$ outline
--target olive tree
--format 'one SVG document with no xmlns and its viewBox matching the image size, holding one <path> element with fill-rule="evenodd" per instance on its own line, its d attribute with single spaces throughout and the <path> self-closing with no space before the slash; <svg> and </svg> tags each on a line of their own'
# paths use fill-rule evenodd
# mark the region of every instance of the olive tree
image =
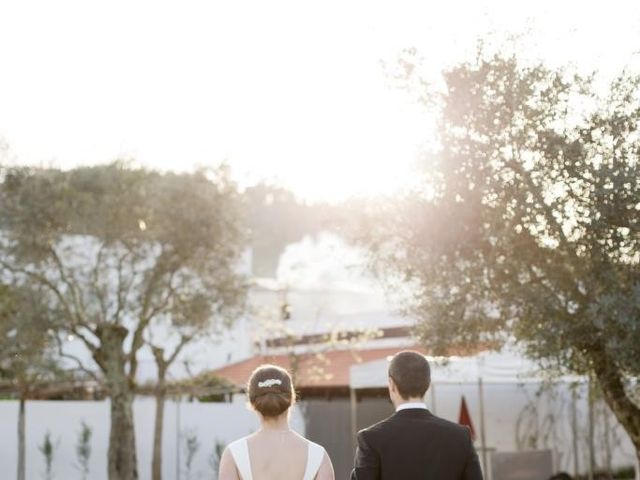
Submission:
<svg viewBox="0 0 640 480">
<path fill-rule="evenodd" d="M 88 350 L 108 389 L 111 407 L 111 426 L 108 456 L 108 475 L 111 480 L 138 479 L 132 406 L 139 366 L 139 354 L 145 346 L 151 332 L 172 319 L 188 319 L 187 311 L 210 312 L 213 318 L 221 305 L 236 305 L 243 300 L 244 281 L 237 264 L 243 249 L 245 233 L 241 218 L 241 198 L 224 168 L 190 174 L 160 173 L 118 163 L 63 171 L 54 169 L 10 168 L 4 170 L 0 187 L 0 264 L 10 275 L 37 283 L 46 290 L 49 305 L 62 312 L 57 328 L 81 340 Z"/>
<path fill-rule="evenodd" d="M 0 284 L 0 379 L 10 382 L 18 397 L 19 404 L 17 434 L 18 455 L 17 460 L 17 480 L 26 480 L 26 413 L 25 408 L 26 400 L 40 389 L 50 383 L 64 378 L 68 373 L 64 371 L 56 352 L 55 334 L 51 327 L 53 323 L 51 313 L 40 298 L 42 292 L 28 286 Z"/>
<path fill-rule="evenodd" d="M 550 368 L 591 376 L 602 391 L 604 398 L 630 437 L 640 456 L 640 409 L 633 395 L 640 371 L 640 76 L 622 73 L 604 93 L 591 78 L 526 62 L 514 56 L 480 54 L 475 61 L 455 65 L 444 72 L 442 86 L 426 80 L 414 81 L 420 66 L 411 56 L 402 60 L 403 73 L 411 85 L 419 85 L 421 97 L 438 118 L 435 146 L 422 157 L 419 186 L 393 202 L 381 203 L 362 220 L 359 239 L 369 247 L 375 270 L 386 279 L 411 315 L 418 319 L 417 332 L 424 344 L 435 352 L 444 352 L 452 344 L 498 346 L 513 340 L 524 347 L 527 354 Z"/>
</svg>

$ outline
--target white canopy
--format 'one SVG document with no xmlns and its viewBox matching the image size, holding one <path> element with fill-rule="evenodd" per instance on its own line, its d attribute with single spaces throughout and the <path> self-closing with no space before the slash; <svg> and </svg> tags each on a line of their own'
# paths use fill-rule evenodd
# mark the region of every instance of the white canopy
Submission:
<svg viewBox="0 0 640 480">
<path fill-rule="evenodd" d="M 480 378 L 486 383 L 515 384 L 541 382 L 543 378 L 539 365 L 525 358 L 513 350 L 506 350 L 501 352 L 483 352 L 475 356 L 463 357 L 450 357 L 446 359 L 439 357 L 427 357 L 431 365 L 431 379 L 433 384 L 454 384 L 477 383 Z M 387 375 L 389 359 L 383 359 L 350 366 L 350 385 L 351 389 L 382 388 L 387 387 L 388 379 Z M 580 377 L 562 377 L 562 381 L 581 381 Z"/>
</svg>

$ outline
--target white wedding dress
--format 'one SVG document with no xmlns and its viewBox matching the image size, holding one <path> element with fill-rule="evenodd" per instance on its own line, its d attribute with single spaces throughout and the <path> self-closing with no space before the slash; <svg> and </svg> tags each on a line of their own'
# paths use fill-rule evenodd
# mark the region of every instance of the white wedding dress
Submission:
<svg viewBox="0 0 640 480">
<path fill-rule="evenodd" d="M 247 440 L 247 436 L 231 443 L 228 447 L 231 453 L 242 480 L 253 480 L 252 472 Z M 318 472 L 325 454 L 325 451 L 323 447 L 315 443 L 305 439 L 307 443 L 307 461 L 304 476 L 301 480 L 313 480 L 316 476 Z"/>
</svg>

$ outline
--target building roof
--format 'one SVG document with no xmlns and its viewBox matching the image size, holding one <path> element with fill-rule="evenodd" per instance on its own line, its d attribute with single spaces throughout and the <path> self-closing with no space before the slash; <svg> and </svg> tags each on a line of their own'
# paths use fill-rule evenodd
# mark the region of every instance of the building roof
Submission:
<svg viewBox="0 0 640 480">
<path fill-rule="evenodd" d="M 541 368 L 539 364 L 525 357 L 522 351 L 514 347 L 506 347 L 499 352 L 489 350 L 480 352 L 470 356 L 454 356 L 446 358 L 428 357 L 431 364 L 431 384 L 476 384 L 480 378 L 487 384 L 515 384 L 538 383 L 549 377 L 549 372 Z M 388 364 L 387 359 L 379 359 L 369 362 L 364 362 L 350 366 L 350 387 L 356 389 L 379 389 L 387 386 L 387 376 L 386 371 Z M 568 383 L 583 382 L 584 378 L 577 376 L 564 375 L 553 377 L 555 381 Z"/>
<path fill-rule="evenodd" d="M 404 349 L 402 347 L 355 350 L 333 350 L 321 353 L 310 353 L 294 355 L 260 355 L 217 369 L 213 373 L 227 380 L 237 387 L 243 388 L 253 370 L 263 364 L 274 364 L 287 369 L 295 375 L 296 388 L 348 388 L 350 383 L 350 366 L 387 358 Z M 414 350 L 424 352 L 420 347 Z"/>
</svg>

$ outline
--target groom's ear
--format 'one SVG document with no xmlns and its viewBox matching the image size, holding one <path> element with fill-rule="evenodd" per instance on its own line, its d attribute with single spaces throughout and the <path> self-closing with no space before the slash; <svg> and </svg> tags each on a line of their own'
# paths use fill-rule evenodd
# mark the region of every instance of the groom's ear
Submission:
<svg viewBox="0 0 640 480">
<path fill-rule="evenodd" d="M 392 378 L 392 377 L 389 376 L 388 379 L 388 384 L 390 392 L 396 393 L 397 391 L 397 387 L 395 383 Z"/>
</svg>

